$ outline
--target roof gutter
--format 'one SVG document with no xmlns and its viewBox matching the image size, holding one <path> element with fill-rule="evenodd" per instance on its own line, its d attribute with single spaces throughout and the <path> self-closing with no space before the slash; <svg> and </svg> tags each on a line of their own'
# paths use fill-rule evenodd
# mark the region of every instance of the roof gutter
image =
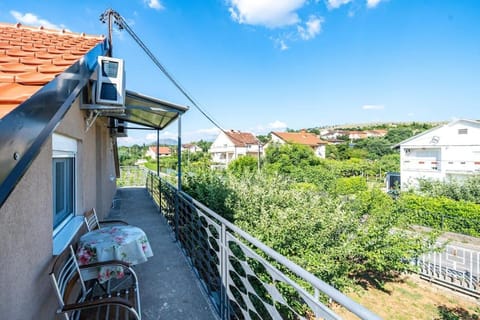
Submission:
<svg viewBox="0 0 480 320">
<path fill-rule="evenodd" d="M 98 56 L 106 54 L 108 48 L 106 41 L 96 46 L 78 61 L 38 91 L 28 99 L 0 120 L 0 168 L 0 209 L 10 194 L 27 170 L 40 151 L 45 142 L 54 131 L 86 84 L 96 67 Z"/>
</svg>

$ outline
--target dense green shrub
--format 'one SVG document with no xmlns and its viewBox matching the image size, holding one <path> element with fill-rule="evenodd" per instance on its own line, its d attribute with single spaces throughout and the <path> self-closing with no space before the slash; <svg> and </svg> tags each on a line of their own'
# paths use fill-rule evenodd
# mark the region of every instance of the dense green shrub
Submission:
<svg viewBox="0 0 480 320">
<path fill-rule="evenodd" d="M 455 200 L 463 200 L 480 204 L 480 175 L 476 175 L 460 180 L 453 179 L 446 182 L 428 179 L 419 179 L 419 191 L 423 194 L 433 197 L 438 197 L 443 196 Z"/>
<path fill-rule="evenodd" d="M 363 191 L 367 190 L 367 183 L 365 178 L 360 176 L 355 176 L 353 177 L 346 177 L 338 178 L 336 181 L 335 189 L 335 193 L 338 195 L 344 195 L 355 194 L 361 191 Z"/>
<path fill-rule="evenodd" d="M 393 271 L 402 271 L 413 268 L 409 263 L 410 259 L 424 251 L 427 245 L 423 238 L 404 231 L 400 213 L 394 210 L 393 201 L 389 196 L 379 191 L 363 191 L 351 200 L 342 197 L 326 196 L 310 184 L 296 183 L 280 175 L 250 174 L 242 177 L 228 176 L 225 181 L 229 189 L 235 195 L 225 199 L 227 207 L 233 212 L 235 224 L 253 235 L 266 244 L 322 279 L 339 288 L 345 288 L 360 280 L 364 273 L 380 278 Z M 397 232 L 391 232 L 393 228 L 397 228 Z"/>
<path fill-rule="evenodd" d="M 248 156 L 243 156 L 236 159 L 229 163 L 227 170 L 231 173 L 237 176 L 240 176 L 247 172 L 250 173 L 258 170 L 259 163 L 259 159 L 255 157 L 247 155 Z"/>
<path fill-rule="evenodd" d="M 183 190 L 191 196 L 204 204 L 214 211 L 221 215 L 229 221 L 233 221 L 233 213 L 228 205 L 229 199 L 235 196 L 234 190 L 231 190 L 228 184 L 226 175 L 222 172 L 217 172 L 210 170 L 200 170 L 196 171 L 190 171 L 183 176 L 182 183 Z"/>
<path fill-rule="evenodd" d="M 399 212 L 401 212 L 410 223 L 431 227 L 436 229 L 461 233 L 474 236 L 480 236 L 480 205 L 462 200 L 458 201 L 445 197 L 431 197 L 413 194 L 414 193 L 403 193 L 397 201 L 397 207 Z"/>
</svg>

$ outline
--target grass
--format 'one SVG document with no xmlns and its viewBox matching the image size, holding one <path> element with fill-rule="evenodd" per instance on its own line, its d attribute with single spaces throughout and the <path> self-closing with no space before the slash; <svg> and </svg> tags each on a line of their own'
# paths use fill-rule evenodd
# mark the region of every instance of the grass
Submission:
<svg viewBox="0 0 480 320">
<path fill-rule="evenodd" d="M 410 319 L 467 320 L 480 320 L 480 303 L 474 299 L 430 283 L 421 279 L 416 276 L 404 276 L 404 277 L 388 283 L 381 289 L 370 286 L 356 290 L 347 294 L 353 299 L 380 316 L 385 319 L 395 319 L 399 320 Z M 345 319 L 358 319 L 344 310 L 336 309 L 341 316 Z"/>
</svg>

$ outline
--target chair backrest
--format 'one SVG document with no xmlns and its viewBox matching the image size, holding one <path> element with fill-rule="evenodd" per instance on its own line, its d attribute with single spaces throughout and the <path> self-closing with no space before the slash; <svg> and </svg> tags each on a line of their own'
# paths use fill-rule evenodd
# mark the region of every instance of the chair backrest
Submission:
<svg viewBox="0 0 480 320">
<path fill-rule="evenodd" d="M 50 273 L 51 280 L 53 284 L 59 304 L 59 309 L 61 309 L 67 304 L 82 301 L 84 300 L 87 294 L 87 290 L 83 281 L 80 270 L 78 265 L 73 247 L 69 246 L 62 254 L 57 257 Z M 66 318 L 69 319 L 67 314 L 65 314 Z"/>
<path fill-rule="evenodd" d="M 101 228 L 99 222 L 95 209 L 93 208 L 84 213 L 84 220 L 87 227 L 88 231 L 92 231 L 93 230 Z"/>
</svg>

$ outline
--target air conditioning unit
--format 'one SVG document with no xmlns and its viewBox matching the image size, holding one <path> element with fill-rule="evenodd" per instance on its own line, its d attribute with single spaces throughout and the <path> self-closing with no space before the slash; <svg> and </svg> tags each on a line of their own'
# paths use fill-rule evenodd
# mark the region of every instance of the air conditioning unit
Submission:
<svg viewBox="0 0 480 320">
<path fill-rule="evenodd" d="M 125 106 L 125 75 L 124 60 L 120 59 L 102 56 L 98 56 L 97 76 L 95 98 L 95 103 L 100 105 Z"/>
</svg>

